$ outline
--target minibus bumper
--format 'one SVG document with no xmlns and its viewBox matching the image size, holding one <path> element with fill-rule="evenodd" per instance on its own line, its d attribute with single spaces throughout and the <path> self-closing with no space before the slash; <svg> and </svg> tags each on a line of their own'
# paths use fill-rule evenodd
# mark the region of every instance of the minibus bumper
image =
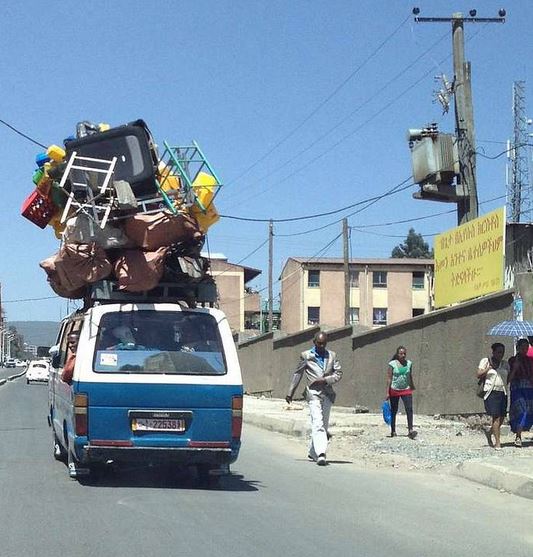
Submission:
<svg viewBox="0 0 533 557">
<path fill-rule="evenodd" d="M 214 465 L 229 464 L 235 461 L 237 457 L 237 451 L 227 448 L 172 448 L 166 447 L 162 448 L 146 447 L 122 447 L 94 446 L 89 444 L 84 446 L 81 461 L 85 463 L 106 462 L 110 460 L 117 462 L 140 462 L 186 464 L 207 464 Z"/>
</svg>

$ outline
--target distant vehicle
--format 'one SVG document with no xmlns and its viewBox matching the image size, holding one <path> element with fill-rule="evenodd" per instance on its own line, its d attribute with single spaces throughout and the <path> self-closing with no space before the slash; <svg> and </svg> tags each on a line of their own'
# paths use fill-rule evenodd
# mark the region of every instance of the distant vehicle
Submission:
<svg viewBox="0 0 533 557">
<path fill-rule="evenodd" d="M 19 359 L 15 359 L 16 368 L 17 367 L 22 367 L 26 365 L 25 361 Z"/>
<path fill-rule="evenodd" d="M 49 362 L 42 360 L 34 360 L 29 363 L 28 369 L 26 373 L 26 381 L 28 385 L 33 381 L 44 382 L 48 382 L 49 376 Z"/>
<path fill-rule="evenodd" d="M 15 368 L 16 366 L 16 360 L 12 358 L 8 358 L 10 359 L 7 359 L 4 365 L 5 368 Z"/>
</svg>

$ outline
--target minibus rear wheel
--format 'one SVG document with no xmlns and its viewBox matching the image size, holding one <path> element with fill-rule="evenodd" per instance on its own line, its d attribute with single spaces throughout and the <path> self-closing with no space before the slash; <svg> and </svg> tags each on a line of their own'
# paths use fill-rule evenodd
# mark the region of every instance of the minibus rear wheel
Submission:
<svg viewBox="0 0 533 557">
<path fill-rule="evenodd" d="M 65 462 L 65 459 L 66 455 L 65 451 L 54 430 L 53 435 L 53 455 L 56 460 Z"/>
<path fill-rule="evenodd" d="M 87 466 L 85 466 L 78 460 L 69 446 L 66 450 L 67 452 L 67 462 L 69 477 L 73 480 L 77 480 L 83 476 L 89 476 L 92 470 Z"/>
<path fill-rule="evenodd" d="M 197 475 L 199 484 L 204 487 L 215 488 L 220 487 L 220 476 L 210 474 L 210 470 L 213 468 L 208 464 L 197 464 Z"/>
</svg>

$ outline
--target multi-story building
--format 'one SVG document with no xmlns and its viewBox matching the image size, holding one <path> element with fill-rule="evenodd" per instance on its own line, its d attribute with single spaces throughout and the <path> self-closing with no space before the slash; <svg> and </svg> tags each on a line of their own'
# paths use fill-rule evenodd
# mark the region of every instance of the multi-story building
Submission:
<svg viewBox="0 0 533 557">
<path fill-rule="evenodd" d="M 370 328 L 399 322 L 428 312 L 431 307 L 431 290 L 433 267 L 433 259 L 390 259 L 351 259 L 349 263 L 350 306 L 350 323 Z M 291 333 L 316 325 L 332 328 L 344 325 L 344 263 L 342 258 L 322 258 L 309 260 L 305 258 L 291 257 L 286 261 L 281 274 L 281 322 L 283 332 Z"/>
<path fill-rule="evenodd" d="M 246 284 L 260 274 L 260 270 L 228 262 L 227 258 L 222 254 L 204 254 L 210 258 L 211 273 L 216 283 L 218 294 L 218 306 L 226 315 L 233 331 L 238 332 L 245 330 L 245 323 L 249 322 L 252 315 L 260 313 L 260 294 L 247 288 Z"/>
</svg>

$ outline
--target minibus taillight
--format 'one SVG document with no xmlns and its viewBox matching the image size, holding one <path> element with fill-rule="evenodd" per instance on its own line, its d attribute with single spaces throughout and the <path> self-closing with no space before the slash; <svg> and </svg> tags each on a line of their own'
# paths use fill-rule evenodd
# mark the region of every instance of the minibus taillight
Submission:
<svg viewBox="0 0 533 557">
<path fill-rule="evenodd" d="M 75 434 L 78 436 L 86 436 L 88 432 L 88 398 L 87 394 L 82 393 L 74 394 L 74 408 L 75 430 Z"/>
<path fill-rule="evenodd" d="M 242 420 L 243 396 L 233 396 L 232 399 L 232 438 L 236 439 L 240 439 L 241 435 L 242 427 Z"/>
</svg>

